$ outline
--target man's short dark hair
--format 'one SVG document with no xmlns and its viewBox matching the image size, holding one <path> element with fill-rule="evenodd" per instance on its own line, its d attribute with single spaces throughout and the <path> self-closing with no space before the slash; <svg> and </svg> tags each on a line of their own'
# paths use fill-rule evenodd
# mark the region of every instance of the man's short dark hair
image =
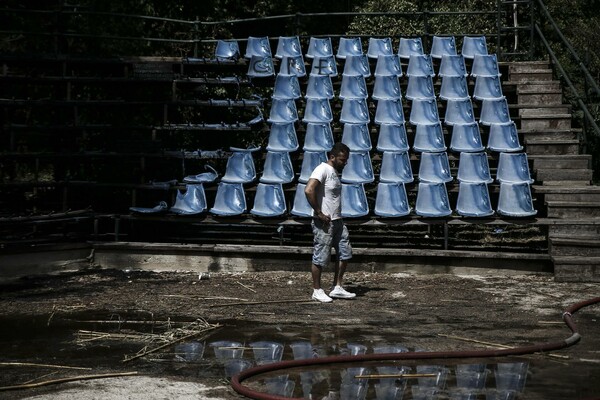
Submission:
<svg viewBox="0 0 600 400">
<path fill-rule="evenodd" d="M 331 150 L 327 153 L 328 158 L 337 156 L 341 153 L 344 153 L 349 155 L 350 151 L 349 147 L 345 144 L 341 142 L 336 142 L 333 146 Z"/>
</svg>

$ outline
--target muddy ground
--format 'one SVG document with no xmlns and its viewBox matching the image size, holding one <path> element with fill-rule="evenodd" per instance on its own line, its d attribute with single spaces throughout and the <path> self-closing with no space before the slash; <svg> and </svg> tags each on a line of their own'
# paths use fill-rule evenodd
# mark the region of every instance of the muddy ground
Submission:
<svg viewBox="0 0 600 400">
<path fill-rule="evenodd" d="M 383 337 L 405 344 L 410 350 L 419 348 L 433 351 L 491 348 L 489 343 L 515 346 L 559 340 L 569 337 L 570 331 L 560 322 L 562 312 L 573 303 L 600 295 L 598 284 L 555 282 L 551 274 L 501 275 L 496 271 L 482 269 L 479 275 L 421 274 L 349 272 L 346 277 L 346 288 L 357 293 L 357 298 L 325 304 L 310 301 L 311 290 L 308 272 L 213 273 L 207 278 L 191 272 L 161 272 L 91 269 L 48 276 L 32 276 L 0 282 L 0 344 L 6 349 L 0 353 L 0 387 L 70 376 L 137 371 L 139 376 L 75 382 L 22 390 L 0 391 L 0 398 L 129 399 L 195 398 L 233 399 L 241 397 L 232 390 L 225 379 L 203 374 L 184 372 L 142 359 L 124 363 L 120 361 L 141 344 L 121 347 L 95 341 L 101 347 L 78 357 L 83 343 L 64 339 L 53 345 L 51 340 L 45 346 L 61 348 L 55 351 L 43 349 L 37 353 L 28 347 L 27 337 L 46 332 L 48 336 L 69 333 L 73 339 L 81 329 L 115 333 L 147 331 L 149 325 L 129 324 L 125 321 L 170 321 L 174 325 L 200 319 L 225 326 L 200 336 L 205 341 L 229 335 L 238 339 L 257 340 L 262 335 L 288 341 L 298 339 L 341 344 L 355 332 L 360 332 L 360 338 L 372 344 Z M 553 359 L 567 367 L 572 363 L 600 363 L 600 306 L 596 305 L 582 310 L 575 317 L 584 340 L 577 345 L 557 352 L 560 356 Z M 65 365 L 90 367 L 85 371 L 65 371 L 9 365 L 14 362 Z M 332 274 L 325 272 L 323 281 L 329 283 Z"/>
</svg>

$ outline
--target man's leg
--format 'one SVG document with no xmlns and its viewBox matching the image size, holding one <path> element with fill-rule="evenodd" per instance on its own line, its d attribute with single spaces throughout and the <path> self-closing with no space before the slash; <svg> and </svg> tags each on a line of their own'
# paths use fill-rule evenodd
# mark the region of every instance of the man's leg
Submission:
<svg viewBox="0 0 600 400">
<path fill-rule="evenodd" d="M 342 286 L 343 280 L 343 276 L 347 268 L 348 262 L 347 260 L 341 260 L 337 262 L 336 263 L 334 271 L 334 281 L 333 286 Z"/>
<path fill-rule="evenodd" d="M 322 268 L 318 266 L 313 263 L 311 266 L 311 270 L 313 285 L 313 289 L 321 289 L 321 276 Z"/>
</svg>

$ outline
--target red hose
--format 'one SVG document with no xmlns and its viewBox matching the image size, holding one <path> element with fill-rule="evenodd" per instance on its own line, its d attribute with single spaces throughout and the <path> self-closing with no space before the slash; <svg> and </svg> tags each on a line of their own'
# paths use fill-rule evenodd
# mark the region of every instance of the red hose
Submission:
<svg viewBox="0 0 600 400">
<path fill-rule="evenodd" d="M 260 400 L 291 400 L 289 398 L 256 391 L 242 385 L 242 381 L 257 375 L 278 370 L 327 364 L 364 362 L 372 361 L 408 360 L 469 358 L 487 358 L 505 356 L 512 356 L 559 350 L 576 344 L 581 338 L 573 319 L 573 314 L 583 307 L 600 303 L 600 296 L 592 299 L 580 302 L 568 307 L 563 314 L 563 320 L 572 332 L 570 337 L 561 341 L 544 343 L 520 347 L 496 350 L 475 350 L 459 351 L 425 352 L 387 353 L 368 354 L 349 356 L 333 356 L 285 361 L 258 366 L 244 370 L 239 374 L 232 377 L 231 385 L 236 392 L 250 398 Z M 300 397 L 294 400 L 302 400 Z"/>
</svg>

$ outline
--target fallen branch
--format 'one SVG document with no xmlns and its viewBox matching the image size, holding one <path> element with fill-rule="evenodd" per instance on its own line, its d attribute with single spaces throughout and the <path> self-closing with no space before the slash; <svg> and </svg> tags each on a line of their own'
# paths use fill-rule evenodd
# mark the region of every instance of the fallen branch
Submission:
<svg viewBox="0 0 600 400">
<path fill-rule="evenodd" d="M 124 373 L 114 373 L 94 375 L 86 375 L 67 378 L 64 378 L 33 383 L 18 385 L 0 387 L 0 391 L 4 391 L 25 389 L 34 388 L 56 384 L 64 383 L 82 380 L 88 380 L 110 378 L 115 377 L 130 376 L 137 375 L 137 372 L 128 372 Z"/>
<path fill-rule="evenodd" d="M 257 293 L 255 292 L 257 291 L 251 288 L 246 285 L 245 285 L 238 281 L 236 281 L 236 283 L 245 288 L 253 292 L 253 293 Z"/>
<path fill-rule="evenodd" d="M 12 366 L 35 367 L 52 368 L 63 369 L 86 370 L 90 370 L 93 368 L 79 367 L 75 367 L 59 365 L 45 364 L 30 363 L 14 362 L 0 362 L 0 366 Z"/>
<path fill-rule="evenodd" d="M 264 304 L 287 303 L 306 303 L 315 302 L 312 300 L 308 299 L 289 299 L 288 300 L 284 300 L 262 301 L 251 302 L 233 303 L 229 303 L 223 304 L 211 305 L 210 308 L 219 307 L 231 306 L 244 305 L 259 305 Z"/>
</svg>

